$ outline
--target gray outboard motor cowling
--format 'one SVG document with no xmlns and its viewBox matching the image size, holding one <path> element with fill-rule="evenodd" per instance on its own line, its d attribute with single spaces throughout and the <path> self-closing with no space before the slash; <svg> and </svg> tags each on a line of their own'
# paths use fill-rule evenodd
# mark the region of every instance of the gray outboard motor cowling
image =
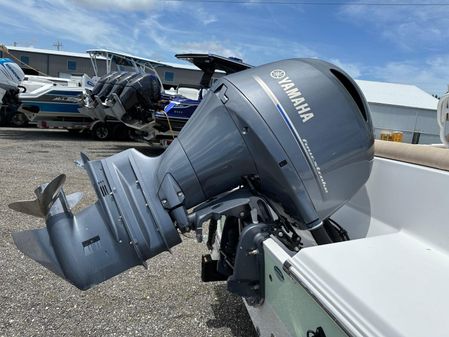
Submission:
<svg viewBox="0 0 449 337">
<path fill-rule="evenodd" d="M 115 84 L 109 93 L 107 99 L 112 99 L 114 93 L 115 94 L 120 95 L 123 90 L 128 83 L 141 74 L 136 72 L 130 72 L 125 76 L 121 77 L 119 81 Z"/>
<path fill-rule="evenodd" d="M 97 95 L 102 102 L 104 102 L 116 83 L 120 81 L 121 78 L 127 76 L 128 72 L 115 72 L 111 73 L 111 76 L 106 75 L 105 81 L 101 87 Z"/>
<path fill-rule="evenodd" d="M 95 204 L 75 215 L 70 210 L 79 198 L 75 195 L 65 196 L 62 190 L 65 175 L 36 190 L 37 199 L 33 201 L 13 203 L 10 208 L 46 218 L 47 228 L 14 234 L 14 241 L 20 250 L 81 289 L 86 289 L 138 264 L 145 264 L 147 259 L 181 242 L 177 229 L 183 232 L 198 226 L 199 216 L 188 215 L 186 210 L 244 184 L 251 185 L 251 193 L 261 200 L 266 200 L 280 216 L 287 218 L 296 227 L 305 230 L 314 230 L 357 192 L 367 180 L 371 171 L 374 138 L 369 111 L 366 101 L 354 81 L 340 69 L 326 62 L 310 59 L 293 59 L 264 65 L 221 78 L 215 83 L 179 135 L 160 157 L 150 158 L 132 149 L 101 160 L 89 161 L 83 154 L 81 163 L 87 171 L 98 197 Z M 237 204 L 245 198 L 230 195 L 225 202 Z M 218 212 L 225 204 L 219 203 L 211 208 Z"/>
<path fill-rule="evenodd" d="M 161 84 L 159 80 L 155 75 L 151 74 L 143 73 L 145 74 L 140 74 L 127 83 L 123 89 L 120 95 L 120 99 L 124 108 L 128 111 L 128 110 L 137 105 L 140 105 L 144 107 L 151 107 L 160 100 L 162 89 Z"/>
<path fill-rule="evenodd" d="M 101 77 L 97 82 L 93 88 L 91 92 L 92 97 L 99 94 L 103 87 L 106 83 L 111 77 L 115 77 L 119 72 L 111 72 Z"/>
<path fill-rule="evenodd" d="M 158 109 L 161 98 L 161 94 L 163 89 L 158 77 L 152 74 L 146 73 L 140 74 L 126 84 L 120 94 L 119 99 L 126 114 L 120 119 L 128 121 L 137 120 L 148 122 L 153 118 L 153 112 Z"/>
</svg>

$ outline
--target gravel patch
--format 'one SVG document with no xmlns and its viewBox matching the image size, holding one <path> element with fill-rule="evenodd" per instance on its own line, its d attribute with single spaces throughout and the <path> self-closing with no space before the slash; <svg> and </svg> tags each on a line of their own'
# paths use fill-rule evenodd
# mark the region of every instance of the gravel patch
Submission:
<svg viewBox="0 0 449 337">
<path fill-rule="evenodd" d="M 149 156 L 158 153 L 145 144 L 132 142 L 94 141 L 84 135 L 72 135 L 65 131 L 32 129 L 0 128 L 0 304 L 0 336 L 155 336 L 236 336 L 255 337 L 256 333 L 241 299 L 226 292 L 226 283 L 202 283 L 200 279 L 201 255 L 207 252 L 205 245 L 196 243 L 191 234 L 183 238 L 183 243 L 173 248 L 173 254 L 164 253 L 150 260 L 148 271 L 141 267 L 136 267 L 85 292 L 80 291 L 22 254 L 14 246 L 11 234 L 16 231 L 44 227 L 44 220 L 12 211 L 6 205 L 14 201 L 32 199 L 37 185 L 48 182 L 61 173 L 66 173 L 68 179 L 65 186 L 66 194 L 81 191 L 86 194 L 77 209 L 83 208 L 94 202 L 96 198 L 87 176 L 83 170 L 75 166 L 73 161 L 78 159 L 81 150 L 92 159 L 103 158 L 133 146 Z"/>
</svg>

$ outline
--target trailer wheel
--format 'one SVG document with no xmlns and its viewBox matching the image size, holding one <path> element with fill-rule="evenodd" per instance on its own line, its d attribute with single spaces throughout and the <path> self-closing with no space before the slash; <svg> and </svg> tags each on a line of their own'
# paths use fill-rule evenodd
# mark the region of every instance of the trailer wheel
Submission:
<svg viewBox="0 0 449 337">
<path fill-rule="evenodd" d="M 10 123 L 12 126 L 19 127 L 23 127 L 27 125 L 28 123 L 28 119 L 25 115 L 25 114 L 18 112 L 17 112 L 11 117 L 10 121 Z"/>
<path fill-rule="evenodd" d="M 106 124 L 102 123 L 97 123 L 93 128 L 91 132 L 92 132 L 92 136 L 97 140 L 107 140 L 110 136 L 111 133 L 109 129 Z"/>
</svg>

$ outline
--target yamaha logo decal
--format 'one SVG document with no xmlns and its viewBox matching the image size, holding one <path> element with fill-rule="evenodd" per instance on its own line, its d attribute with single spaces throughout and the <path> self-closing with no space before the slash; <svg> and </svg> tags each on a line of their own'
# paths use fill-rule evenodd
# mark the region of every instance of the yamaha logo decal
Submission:
<svg viewBox="0 0 449 337">
<path fill-rule="evenodd" d="M 286 74 L 284 70 L 278 69 L 274 69 L 276 70 L 271 71 L 270 76 L 275 79 L 280 79 L 284 78 Z"/>
</svg>

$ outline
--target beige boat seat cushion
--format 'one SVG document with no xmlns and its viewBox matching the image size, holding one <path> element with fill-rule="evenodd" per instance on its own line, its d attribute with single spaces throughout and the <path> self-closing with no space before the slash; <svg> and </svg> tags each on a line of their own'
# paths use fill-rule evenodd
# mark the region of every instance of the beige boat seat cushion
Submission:
<svg viewBox="0 0 449 337">
<path fill-rule="evenodd" d="M 418 165 L 430 167 L 447 171 L 449 171 L 449 150 L 445 148 L 427 145 L 414 145 L 405 143 L 377 140 L 375 142 L 375 155 L 379 157 L 401 161 Z"/>
</svg>

